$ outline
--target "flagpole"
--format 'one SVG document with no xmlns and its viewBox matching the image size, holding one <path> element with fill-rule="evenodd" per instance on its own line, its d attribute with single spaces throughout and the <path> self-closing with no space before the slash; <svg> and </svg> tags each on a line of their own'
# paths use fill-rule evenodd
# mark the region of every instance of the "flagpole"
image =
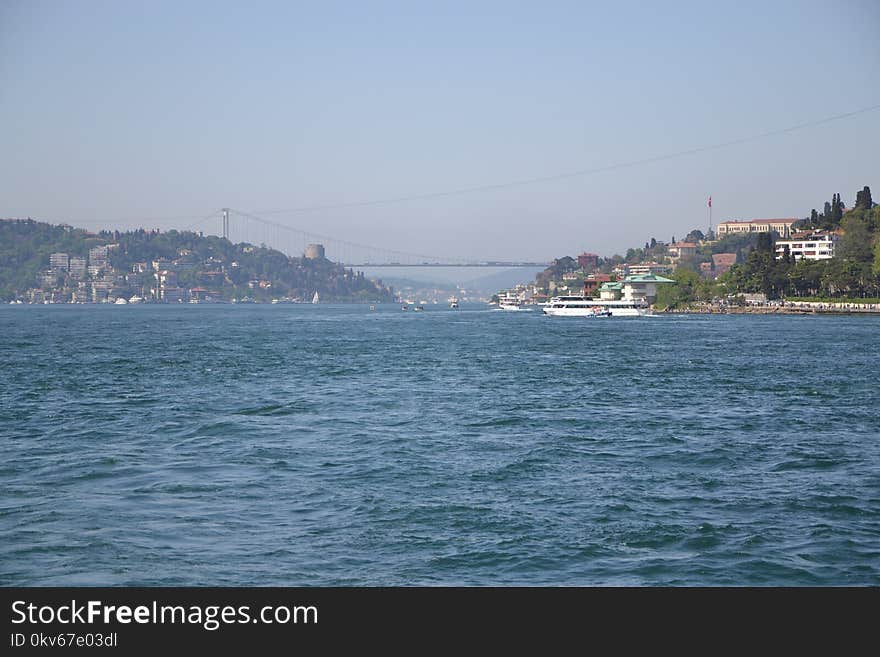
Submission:
<svg viewBox="0 0 880 657">
<path fill-rule="evenodd" d="M 708 201 L 708 206 L 709 222 L 708 231 L 710 235 L 712 232 L 712 198 L 710 194 Z"/>
</svg>

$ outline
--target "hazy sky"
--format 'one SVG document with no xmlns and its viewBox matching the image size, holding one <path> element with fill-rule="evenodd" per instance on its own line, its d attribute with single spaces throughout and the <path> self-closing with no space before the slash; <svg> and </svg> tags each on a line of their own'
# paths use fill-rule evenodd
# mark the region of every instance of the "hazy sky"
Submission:
<svg viewBox="0 0 880 657">
<path fill-rule="evenodd" d="M 429 2 L 80 2 L 0 0 L 0 217 L 26 216 L 88 227 L 182 227 L 223 206 L 252 212 L 351 203 L 531 179 L 628 162 L 747 137 L 880 104 L 880 3 L 875 0 L 820 2 Z M 706 197 L 713 195 L 714 219 L 803 216 L 839 191 L 848 204 L 865 183 L 880 191 L 880 110 L 839 121 L 706 153 L 549 182 L 402 203 L 265 215 L 274 221 L 335 237 L 407 251 L 484 258 L 541 260 L 585 250 L 611 255 L 654 238 L 666 240 L 707 224 Z M 219 220 L 198 227 L 217 233 Z"/>
</svg>

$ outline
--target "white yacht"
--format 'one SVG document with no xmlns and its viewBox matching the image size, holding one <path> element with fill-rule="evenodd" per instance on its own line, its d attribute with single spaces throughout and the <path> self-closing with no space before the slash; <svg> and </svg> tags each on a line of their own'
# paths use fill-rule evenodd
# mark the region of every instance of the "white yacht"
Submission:
<svg viewBox="0 0 880 657">
<path fill-rule="evenodd" d="M 603 300 L 585 296 L 561 296 L 553 298 L 543 308 L 543 314 L 550 316 L 596 317 L 606 316 L 619 317 L 633 317 L 651 315 L 652 311 L 646 300 L 642 299 L 626 300 L 621 299 L 615 300 Z"/>
<path fill-rule="evenodd" d="M 316 291 L 313 297 L 312 302 L 313 304 L 317 304 L 320 303 L 320 299 L 318 291 Z"/>
</svg>

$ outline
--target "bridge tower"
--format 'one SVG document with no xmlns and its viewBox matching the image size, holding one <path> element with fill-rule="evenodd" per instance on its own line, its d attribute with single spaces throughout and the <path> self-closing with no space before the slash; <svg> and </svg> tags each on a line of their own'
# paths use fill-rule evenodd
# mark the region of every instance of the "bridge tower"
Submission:
<svg viewBox="0 0 880 657">
<path fill-rule="evenodd" d="M 230 208 L 222 208 L 222 216 L 223 220 L 222 227 L 222 236 L 225 240 L 229 238 L 229 218 Z"/>
</svg>

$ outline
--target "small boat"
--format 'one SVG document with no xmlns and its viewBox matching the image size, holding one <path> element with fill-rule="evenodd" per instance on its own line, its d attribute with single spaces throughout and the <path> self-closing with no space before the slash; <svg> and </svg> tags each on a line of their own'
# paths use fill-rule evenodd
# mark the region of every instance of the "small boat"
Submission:
<svg viewBox="0 0 880 657">
<path fill-rule="evenodd" d="M 312 302 L 313 304 L 317 304 L 320 303 L 320 300 L 318 291 L 316 291 L 313 297 Z"/>
<path fill-rule="evenodd" d="M 424 307 L 423 305 L 419 305 L 414 308 L 414 311 L 424 311 Z"/>
<path fill-rule="evenodd" d="M 404 303 L 401 308 L 403 311 L 407 311 L 408 309 L 408 305 L 405 303 Z"/>
<path fill-rule="evenodd" d="M 449 300 L 451 310 L 452 309 L 458 309 L 459 307 L 459 299 L 456 297 L 451 297 Z"/>
<path fill-rule="evenodd" d="M 126 305 L 129 303 L 125 298 L 121 297 L 120 297 L 116 299 L 115 304 L 116 305 Z"/>
</svg>

